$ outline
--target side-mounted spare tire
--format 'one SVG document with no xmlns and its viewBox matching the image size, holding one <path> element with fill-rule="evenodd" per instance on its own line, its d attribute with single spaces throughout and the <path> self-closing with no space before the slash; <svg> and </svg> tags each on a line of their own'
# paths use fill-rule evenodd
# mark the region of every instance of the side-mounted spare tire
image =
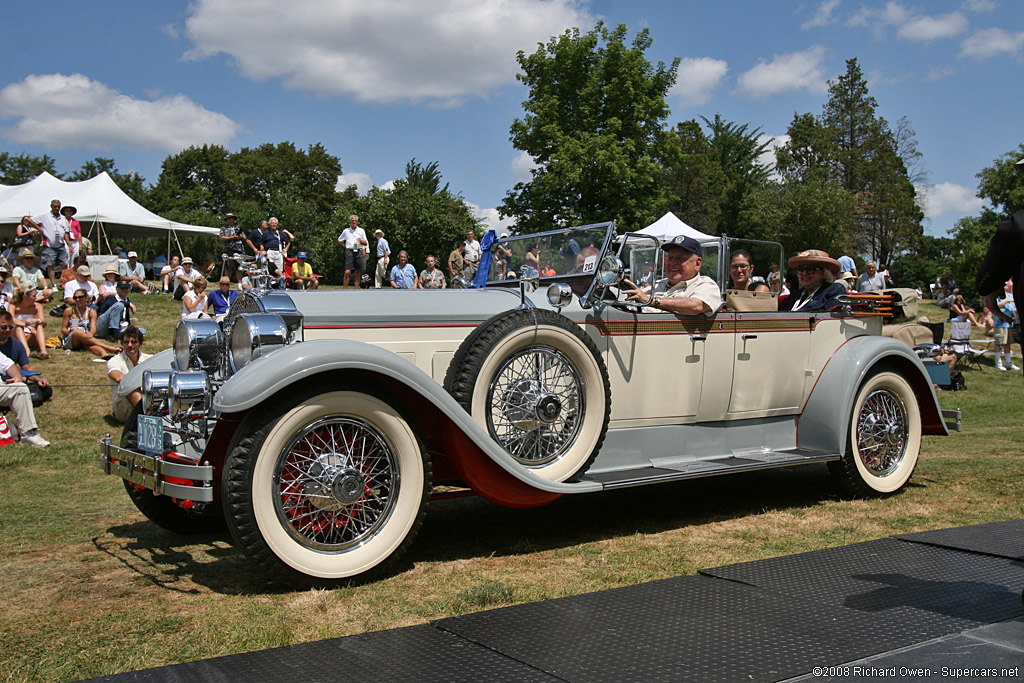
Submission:
<svg viewBox="0 0 1024 683">
<path fill-rule="evenodd" d="M 446 375 L 445 388 L 513 458 L 536 474 L 553 481 L 578 480 L 596 457 L 607 431 L 611 403 L 608 373 L 596 344 L 572 321 L 553 311 L 525 308 L 500 314 L 485 322 L 467 338 L 453 358 Z"/>
</svg>

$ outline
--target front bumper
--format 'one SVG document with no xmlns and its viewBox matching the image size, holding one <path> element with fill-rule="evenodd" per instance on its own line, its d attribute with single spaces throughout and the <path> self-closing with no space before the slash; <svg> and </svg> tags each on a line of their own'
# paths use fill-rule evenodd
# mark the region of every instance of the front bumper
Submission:
<svg viewBox="0 0 1024 683">
<path fill-rule="evenodd" d="M 115 475 L 133 484 L 152 491 L 157 495 L 163 495 L 177 499 L 206 503 L 213 501 L 213 466 L 175 462 L 160 456 L 153 456 L 112 445 L 110 434 L 100 440 L 101 450 L 100 460 L 105 473 Z"/>
</svg>

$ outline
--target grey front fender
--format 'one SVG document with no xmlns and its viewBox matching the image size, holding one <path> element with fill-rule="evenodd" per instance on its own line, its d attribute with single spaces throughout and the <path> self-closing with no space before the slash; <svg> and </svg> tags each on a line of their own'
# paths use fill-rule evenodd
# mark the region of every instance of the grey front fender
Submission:
<svg viewBox="0 0 1024 683">
<path fill-rule="evenodd" d="M 603 490 L 601 484 L 593 482 L 563 483 L 550 481 L 534 474 L 518 463 L 493 440 L 454 399 L 432 378 L 411 362 L 389 351 L 366 343 L 348 340 L 316 340 L 289 345 L 249 364 L 224 383 L 214 398 L 214 409 L 222 414 L 237 413 L 250 409 L 292 385 L 326 372 L 342 370 L 360 370 L 387 375 L 427 399 L 451 419 L 454 424 L 490 458 L 508 473 L 529 486 L 552 493 L 583 493 Z"/>
<path fill-rule="evenodd" d="M 867 335 L 852 338 L 837 350 L 822 370 L 804 407 L 798 425 L 799 447 L 843 454 L 845 450 L 853 407 L 858 388 L 874 366 L 883 361 L 893 362 L 910 383 L 918 399 L 926 434 L 947 434 L 936 395 L 926 369 L 915 353 L 903 343 L 887 337 Z"/>
</svg>

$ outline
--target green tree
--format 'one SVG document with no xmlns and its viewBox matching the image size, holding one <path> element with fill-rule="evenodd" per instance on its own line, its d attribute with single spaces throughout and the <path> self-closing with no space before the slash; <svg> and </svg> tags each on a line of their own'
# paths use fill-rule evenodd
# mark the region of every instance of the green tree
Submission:
<svg viewBox="0 0 1024 683">
<path fill-rule="evenodd" d="M 440 192 L 446 192 L 449 187 L 448 183 L 440 188 L 441 175 L 438 169 L 438 161 L 428 163 L 426 166 L 420 164 L 413 158 L 406 166 L 406 176 L 405 181 L 411 188 L 416 189 L 432 194 L 436 194 Z"/>
<path fill-rule="evenodd" d="M 193 224 L 215 226 L 220 224 L 219 216 L 229 210 L 229 204 L 233 196 L 231 181 L 232 171 L 227 150 L 220 145 L 204 145 L 200 147 L 190 147 L 164 160 L 159 178 L 151 190 L 149 209 L 169 219 Z"/>
<path fill-rule="evenodd" d="M 1018 170 L 1016 163 L 1024 157 L 1024 142 L 1015 149 L 997 158 L 991 166 L 985 168 L 976 175 L 979 179 L 978 196 L 989 200 L 995 209 L 1004 219 L 1024 207 L 1024 174 Z"/>
<path fill-rule="evenodd" d="M 663 125 L 669 111 L 664 97 L 675 82 L 679 59 L 668 66 L 661 62 L 655 68 L 644 56 L 652 41 L 646 28 L 638 33 L 630 46 L 625 44 L 627 29 L 623 24 L 611 31 L 601 23 L 584 35 L 576 27 L 542 45 L 530 56 L 521 51 L 516 56 L 522 71 L 516 77 L 529 88 L 529 98 L 523 103 L 525 115 L 511 123 L 510 135 L 515 148 L 527 152 L 537 163 L 530 181 L 517 183 L 499 208 L 502 215 L 514 217 L 520 231 L 615 219 L 626 229 L 636 229 L 650 222 L 667 206 L 670 196 L 662 177 L 668 137 Z"/>
<path fill-rule="evenodd" d="M 720 114 L 716 114 L 713 120 L 701 117 L 709 129 L 710 157 L 717 162 L 726 178 L 726 185 L 721 204 L 721 230 L 730 235 L 745 237 L 745 227 L 739 220 L 739 215 L 744 198 L 752 191 L 763 186 L 770 176 L 770 169 L 761 162 L 761 157 L 771 146 L 770 140 L 761 140 L 762 128 L 748 129 L 748 124 L 740 125 L 723 119 Z"/>
<path fill-rule="evenodd" d="M 788 256 L 809 248 L 822 249 L 831 254 L 839 254 L 844 247 L 848 228 L 857 213 L 856 198 L 832 179 L 816 178 L 806 182 L 769 183 L 750 192 L 745 198 L 741 207 L 739 219 L 747 228 L 746 237 L 780 242 Z"/>
<path fill-rule="evenodd" d="M 709 234 L 716 234 L 719 230 L 722 200 L 728 183 L 728 179 L 719 164 L 712 156 L 711 144 L 696 121 L 680 122 L 669 134 L 668 152 L 664 171 L 666 184 L 672 196 L 668 209 L 689 225 Z"/>
<path fill-rule="evenodd" d="M 950 274 L 958 281 L 961 292 L 967 298 L 975 297 L 976 293 L 974 286 L 978 268 L 987 252 L 991 238 L 1003 216 L 989 209 L 984 209 L 979 216 L 966 217 L 959 220 L 950 231 L 956 246 L 955 252 L 951 255 L 948 262 Z"/>
<path fill-rule="evenodd" d="M 39 157 L 22 153 L 17 155 L 12 155 L 7 152 L 0 152 L 0 184 L 7 185 L 19 185 L 30 181 L 45 171 L 56 177 L 61 177 L 54 168 L 55 160 L 47 155 Z"/>
</svg>

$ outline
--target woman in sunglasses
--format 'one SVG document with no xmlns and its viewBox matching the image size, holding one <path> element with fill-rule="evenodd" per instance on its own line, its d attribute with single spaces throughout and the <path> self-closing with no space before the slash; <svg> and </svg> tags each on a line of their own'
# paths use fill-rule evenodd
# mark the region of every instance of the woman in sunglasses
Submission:
<svg viewBox="0 0 1024 683">
<path fill-rule="evenodd" d="M 89 294 L 83 289 L 77 289 L 72 296 L 72 305 L 65 309 L 63 316 L 62 329 L 62 345 L 65 350 L 88 350 L 98 357 L 103 357 L 117 353 L 118 348 L 105 344 L 96 338 L 96 326 L 97 314 L 96 310 L 89 307 Z"/>
<path fill-rule="evenodd" d="M 800 290 L 792 294 L 779 304 L 779 311 L 815 311 L 830 310 L 841 305 L 837 297 L 847 294 L 846 288 L 834 280 L 840 269 L 840 263 L 823 251 L 811 249 L 801 252 L 789 259 L 788 265 L 797 271 Z"/>
<path fill-rule="evenodd" d="M 44 327 L 46 323 L 43 307 L 37 300 L 37 290 L 25 283 L 17 287 L 8 309 L 13 318 L 14 329 L 13 334 L 25 347 L 26 354 L 30 354 L 32 358 L 48 359 L 49 355 L 46 350 Z M 34 343 L 37 351 L 32 351 L 30 347 Z"/>
</svg>

